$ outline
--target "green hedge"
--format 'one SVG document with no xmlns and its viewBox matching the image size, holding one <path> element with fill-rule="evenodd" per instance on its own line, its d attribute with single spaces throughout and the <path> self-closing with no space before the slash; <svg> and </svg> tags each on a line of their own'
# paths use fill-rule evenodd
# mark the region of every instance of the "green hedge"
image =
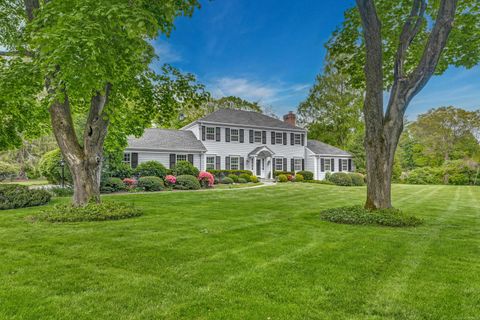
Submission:
<svg viewBox="0 0 480 320">
<path fill-rule="evenodd" d="M 177 176 L 176 184 L 174 186 L 175 189 L 184 190 L 197 190 L 201 188 L 201 186 L 198 180 L 195 176 L 189 175 L 179 175 L 181 176 Z"/>
<path fill-rule="evenodd" d="M 291 176 L 295 175 L 295 172 L 289 171 L 276 171 L 275 169 L 274 173 L 274 177 L 278 177 L 280 175 L 286 175 L 284 176 L 293 175 Z"/>
<path fill-rule="evenodd" d="M 193 164 L 188 161 L 178 161 L 172 170 L 173 175 L 177 176 L 186 175 L 190 175 L 196 177 L 199 175 L 199 169 L 194 166 Z"/>
<path fill-rule="evenodd" d="M 147 177 L 155 176 L 162 179 L 167 175 L 167 170 L 164 165 L 156 161 L 149 161 L 139 164 L 135 169 L 133 173 L 139 177 Z"/>
<path fill-rule="evenodd" d="M 125 185 L 121 179 L 115 177 L 111 177 L 101 181 L 100 190 L 103 193 L 110 193 L 122 191 L 126 189 Z"/>
<path fill-rule="evenodd" d="M 479 164 L 472 161 L 458 160 L 446 161 L 441 167 L 422 167 L 411 170 L 402 176 L 401 182 L 411 184 L 439 184 L 462 185 L 474 185 L 472 184 L 480 185 L 479 165 Z"/>
<path fill-rule="evenodd" d="M 248 170 L 208 170 L 206 171 L 212 174 L 220 180 L 221 180 L 221 178 L 229 176 L 231 174 L 239 176 L 241 175 L 245 175 L 252 176 L 252 172 Z"/>
<path fill-rule="evenodd" d="M 0 161 L 0 181 L 1 181 L 14 178 L 18 175 L 19 171 L 19 167 L 5 162 Z"/>
<path fill-rule="evenodd" d="M 20 208 L 43 205 L 49 202 L 51 198 L 51 194 L 45 190 L 39 189 L 30 189 L 25 186 L 13 184 L 9 184 L 7 185 L 0 185 L 0 210 Z"/>
<path fill-rule="evenodd" d="M 314 174 L 313 172 L 304 170 L 305 171 L 300 171 L 296 173 L 299 174 L 303 176 L 305 180 L 313 180 Z"/>
<path fill-rule="evenodd" d="M 148 177 L 143 177 L 139 178 L 137 186 L 145 191 L 160 191 L 164 189 L 165 187 L 163 180 L 158 177 L 154 176 L 146 176 Z"/>
</svg>

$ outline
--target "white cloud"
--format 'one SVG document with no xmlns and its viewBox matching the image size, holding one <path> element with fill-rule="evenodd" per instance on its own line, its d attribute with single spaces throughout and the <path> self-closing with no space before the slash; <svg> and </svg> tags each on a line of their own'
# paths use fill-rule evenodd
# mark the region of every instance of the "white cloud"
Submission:
<svg viewBox="0 0 480 320">
<path fill-rule="evenodd" d="M 271 82 L 267 83 L 249 79 L 242 77 L 238 78 L 230 77 L 223 77 L 214 80 L 210 85 L 213 95 L 217 97 L 228 96 L 237 96 L 246 100 L 251 101 L 258 102 L 263 105 L 270 104 L 287 100 L 292 97 L 304 94 L 311 85 L 302 84 L 284 85 L 286 84 Z"/>
<path fill-rule="evenodd" d="M 169 43 L 163 41 L 159 41 L 161 42 L 158 42 L 154 45 L 156 54 L 157 54 L 159 62 L 164 63 L 171 63 L 178 62 L 182 61 L 182 57 L 180 53 L 173 48 Z"/>
</svg>

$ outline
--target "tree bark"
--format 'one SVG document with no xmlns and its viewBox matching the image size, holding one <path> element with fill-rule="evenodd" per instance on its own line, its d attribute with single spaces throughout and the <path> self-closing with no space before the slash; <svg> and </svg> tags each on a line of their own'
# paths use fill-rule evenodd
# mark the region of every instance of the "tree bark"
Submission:
<svg viewBox="0 0 480 320">
<path fill-rule="evenodd" d="M 110 90 L 110 83 L 105 87 L 105 92 L 97 92 L 91 101 L 91 105 L 86 125 L 85 132 L 84 143 L 83 147 L 79 144 L 74 128 L 68 97 L 66 96 L 63 102 L 55 101 L 50 108 L 51 122 L 55 137 L 62 153 L 64 159 L 69 168 L 72 175 L 74 191 L 73 202 L 73 206 L 83 206 L 91 202 L 100 202 L 100 183 L 104 141 L 107 133 L 108 123 L 103 111 L 108 101 L 108 97 Z"/>
<path fill-rule="evenodd" d="M 366 51 L 365 73 L 366 77 L 366 92 L 364 104 L 364 111 L 366 130 L 365 143 L 367 166 L 367 199 L 365 205 L 366 209 L 382 209 L 391 207 L 391 182 L 395 153 L 403 128 L 403 120 L 405 112 L 411 100 L 426 84 L 433 74 L 446 44 L 453 24 L 457 4 L 457 0 L 442 0 L 439 9 L 436 20 L 431 32 L 420 62 L 411 74 L 405 75 L 404 66 L 408 48 L 420 30 L 426 6 L 426 0 L 414 0 L 409 18 L 405 24 L 401 33 L 396 57 L 394 73 L 394 80 L 385 116 L 383 110 L 383 73 L 381 24 L 378 17 L 373 0 L 356 0 L 362 22 Z"/>
</svg>

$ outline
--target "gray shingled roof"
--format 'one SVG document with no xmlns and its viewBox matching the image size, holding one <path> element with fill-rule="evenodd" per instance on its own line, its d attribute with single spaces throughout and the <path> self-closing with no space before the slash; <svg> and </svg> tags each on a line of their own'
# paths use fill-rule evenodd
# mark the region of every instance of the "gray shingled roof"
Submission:
<svg viewBox="0 0 480 320">
<path fill-rule="evenodd" d="M 154 129 L 146 129 L 142 137 L 138 138 L 132 137 L 128 137 L 128 149 L 143 149 L 154 150 L 189 151 L 207 151 L 201 141 L 199 141 L 191 131 L 172 130 L 152 128 Z"/>
<path fill-rule="evenodd" d="M 340 149 L 317 140 L 308 140 L 307 144 L 307 148 L 316 154 L 321 155 L 346 156 L 352 156 L 350 153 Z"/>
<path fill-rule="evenodd" d="M 262 114 L 258 112 L 241 110 L 231 109 L 220 109 L 213 112 L 198 120 L 200 122 L 212 122 L 239 125 L 252 126 L 273 128 L 286 129 L 292 129 L 303 130 L 305 129 L 295 126 L 293 126 L 285 122 L 275 118 Z"/>
</svg>

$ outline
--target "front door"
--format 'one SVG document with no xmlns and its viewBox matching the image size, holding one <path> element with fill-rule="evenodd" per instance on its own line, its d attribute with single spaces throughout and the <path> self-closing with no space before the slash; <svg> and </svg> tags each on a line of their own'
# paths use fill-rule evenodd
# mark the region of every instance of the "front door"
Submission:
<svg viewBox="0 0 480 320">
<path fill-rule="evenodd" d="M 262 174 L 262 161 L 261 159 L 257 159 L 256 162 L 256 174 L 259 178 L 260 177 L 262 176 L 261 172 Z"/>
</svg>

